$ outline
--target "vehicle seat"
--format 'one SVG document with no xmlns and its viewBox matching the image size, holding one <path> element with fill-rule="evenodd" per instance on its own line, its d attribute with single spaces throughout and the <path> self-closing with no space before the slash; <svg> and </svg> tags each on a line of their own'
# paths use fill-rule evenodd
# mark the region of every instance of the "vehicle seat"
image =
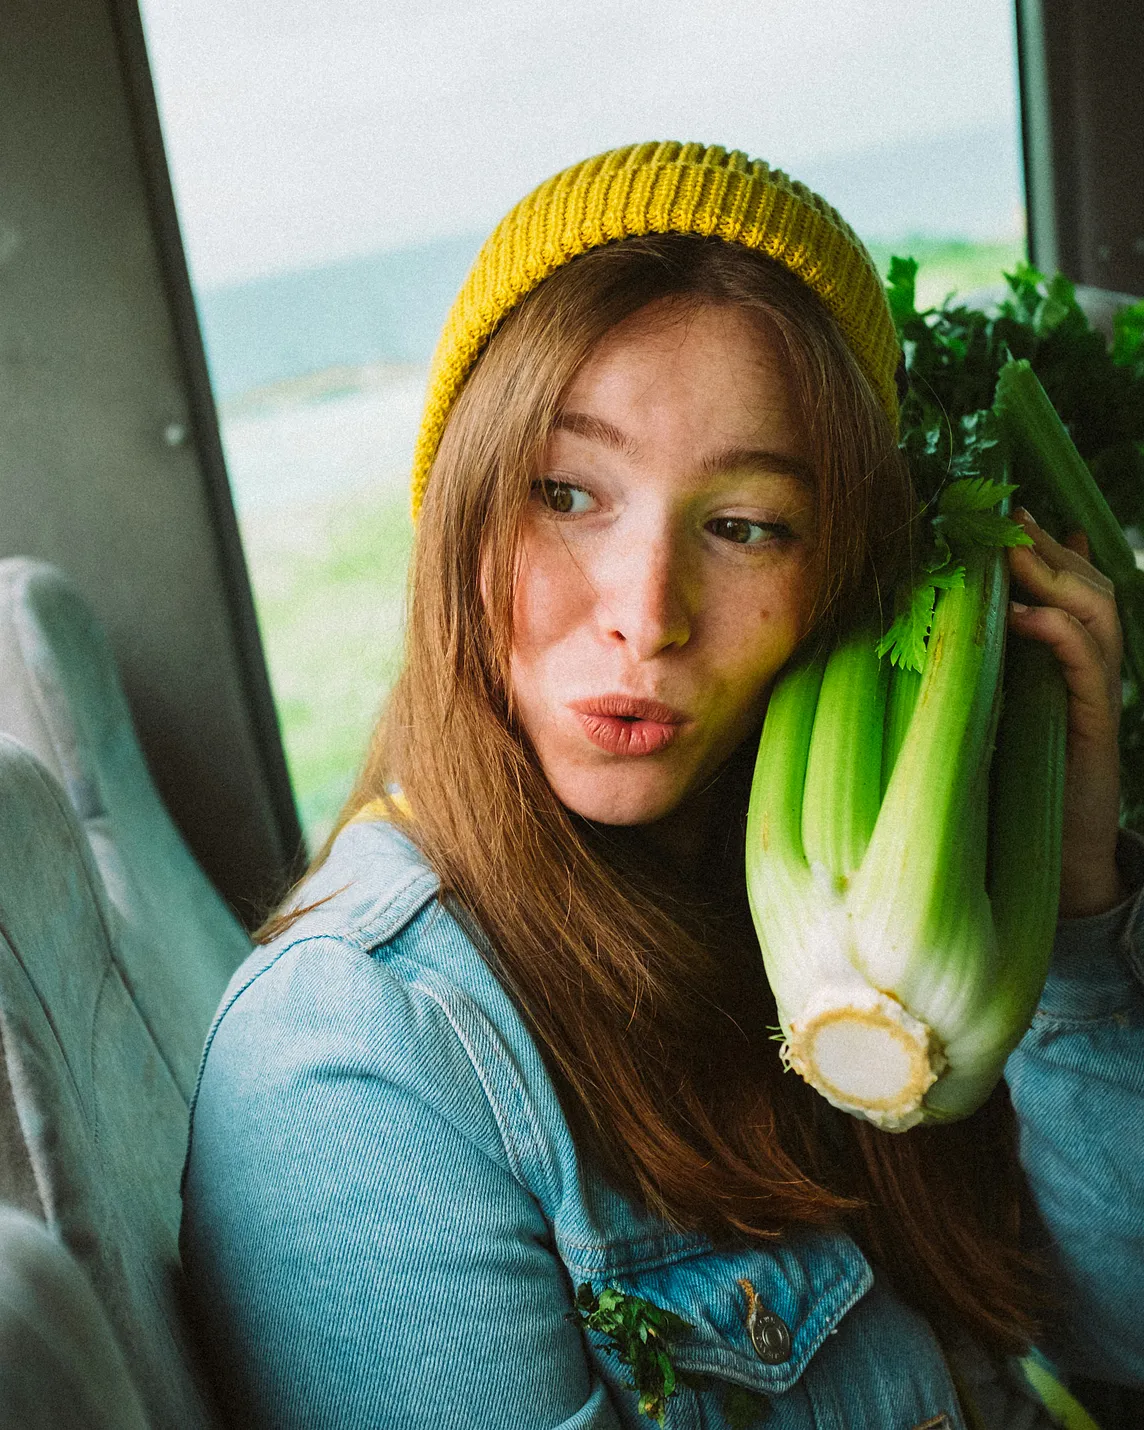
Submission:
<svg viewBox="0 0 1144 1430">
<path fill-rule="evenodd" d="M 206 1032 L 231 973 L 251 949 L 246 935 L 195 861 L 162 804 L 146 766 L 108 642 L 87 603 L 65 575 L 51 565 L 19 557 L 0 560 L 0 731 L 13 736 L 39 757 L 63 787 L 83 827 L 118 920 L 116 939 L 124 976 L 185 1099 L 191 1095 Z"/>
<path fill-rule="evenodd" d="M 0 1077 L 0 1199 L 44 1221 L 81 1264 L 101 1302 L 153 1430 L 200 1430 L 211 1422 L 184 1335 L 179 1257 L 180 1182 L 188 1125 L 187 1102 L 125 974 L 124 952 L 136 958 L 139 946 L 124 941 L 125 923 L 113 914 L 86 837 L 63 790 L 39 761 L 17 742 L 0 735 Z"/>
<path fill-rule="evenodd" d="M 40 1222 L 14 1208 L 0 1205 L 0 1430 L 147 1430 L 146 1418 L 103 1310 L 78 1264 Z"/>
</svg>

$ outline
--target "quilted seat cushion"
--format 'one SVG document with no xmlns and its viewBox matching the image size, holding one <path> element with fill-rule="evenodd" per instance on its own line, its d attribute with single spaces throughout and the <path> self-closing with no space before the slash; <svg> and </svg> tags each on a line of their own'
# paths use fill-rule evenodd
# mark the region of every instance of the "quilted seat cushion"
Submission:
<svg viewBox="0 0 1144 1430">
<path fill-rule="evenodd" d="M 12 1207 L 0 1206 L 0 1430 L 147 1430 L 146 1419 L 123 1358 L 98 1301 L 80 1267 L 42 1223 Z"/>
<path fill-rule="evenodd" d="M 189 1101 L 206 1032 L 231 973 L 249 951 L 249 940 L 193 858 L 164 808 L 146 767 L 108 642 L 86 602 L 68 579 L 53 566 L 19 557 L 0 560 L 0 731 L 14 737 L 35 754 L 62 785 L 84 829 L 109 896 L 124 977 L 185 1099 Z"/>
<path fill-rule="evenodd" d="M 188 1121 L 184 1095 L 152 1028 L 142 998 L 136 1003 L 120 960 L 116 921 L 82 830 L 64 793 L 43 766 L 21 745 L 0 736 L 0 1077 L 0 1198 L 40 1217 L 77 1258 L 100 1299 L 154 1430 L 201 1430 L 209 1419 L 188 1354 L 181 1319 L 181 1274 L 178 1257 L 179 1187 Z"/>
</svg>

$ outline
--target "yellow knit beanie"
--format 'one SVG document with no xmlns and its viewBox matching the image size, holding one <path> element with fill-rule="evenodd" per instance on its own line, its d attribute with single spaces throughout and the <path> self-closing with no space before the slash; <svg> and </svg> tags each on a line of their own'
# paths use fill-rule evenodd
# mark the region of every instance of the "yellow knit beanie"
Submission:
<svg viewBox="0 0 1144 1430">
<path fill-rule="evenodd" d="M 426 404 L 413 456 L 412 507 L 416 515 L 448 416 L 485 343 L 512 308 L 551 273 L 583 252 L 623 238 L 668 232 L 715 236 L 760 252 L 784 265 L 818 294 L 895 426 L 899 415 L 895 376 L 901 354 L 879 274 L 864 246 L 836 211 L 806 187 L 760 161 L 720 147 L 664 142 L 623 147 L 579 163 L 548 179 L 509 212 L 483 246 L 447 318 L 430 370 Z"/>
</svg>

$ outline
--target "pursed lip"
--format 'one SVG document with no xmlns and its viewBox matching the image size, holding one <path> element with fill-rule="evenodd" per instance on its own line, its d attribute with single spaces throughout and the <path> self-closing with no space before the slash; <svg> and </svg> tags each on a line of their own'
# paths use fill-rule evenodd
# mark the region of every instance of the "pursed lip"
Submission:
<svg viewBox="0 0 1144 1430">
<path fill-rule="evenodd" d="M 568 707 L 577 717 L 586 735 L 594 744 L 610 753 L 621 755 L 640 756 L 659 752 L 674 742 L 689 717 L 662 702 L 615 693 L 569 702 Z"/>
</svg>

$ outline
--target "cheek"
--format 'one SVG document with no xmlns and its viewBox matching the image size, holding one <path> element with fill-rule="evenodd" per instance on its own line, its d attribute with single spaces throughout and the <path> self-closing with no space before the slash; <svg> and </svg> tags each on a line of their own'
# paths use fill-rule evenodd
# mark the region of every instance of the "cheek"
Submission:
<svg viewBox="0 0 1144 1430">
<path fill-rule="evenodd" d="M 775 677 L 792 655 L 808 629 L 813 596 L 799 579 L 792 579 L 776 587 L 772 582 L 764 593 L 742 592 L 738 600 L 726 602 L 721 612 L 716 640 L 721 654 L 719 662 L 724 699 L 728 709 L 735 710 L 740 720 L 753 718 L 759 713 Z"/>
<path fill-rule="evenodd" d="M 542 668 L 546 659 L 558 657 L 562 647 L 590 622 L 592 611 L 589 585 L 562 541 L 542 540 L 527 534 L 521 545 L 514 585 L 512 659 L 515 685 L 524 672 Z"/>
</svg>

